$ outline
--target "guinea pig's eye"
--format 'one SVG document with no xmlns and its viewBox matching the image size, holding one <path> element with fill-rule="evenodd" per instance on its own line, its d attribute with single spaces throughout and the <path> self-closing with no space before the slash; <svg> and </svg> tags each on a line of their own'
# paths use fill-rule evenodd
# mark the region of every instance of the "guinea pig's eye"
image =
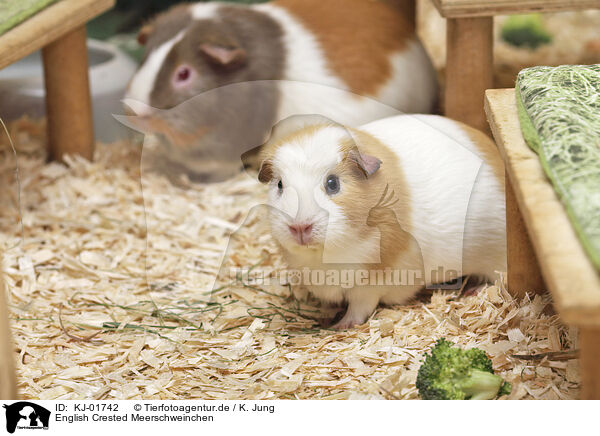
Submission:
<svg viewBox="0 0 600 436">
<path fill-rule="evenodd" d="M 277 187 L 280 194 L 283 192 L 283 184 L 281 178 L 278 182 Z"/>
<path fill-rule="evenodd" d="M 186 65 L 180 65 L 176 70 L 173 76 L 173 81 L 175 85 L 179 86 L 187 84 L 192 78 L 193 73 L 192 68 Z"/>
<path fill-rule="evenodd" d="M 186 67 L 184 67 L 177 71 L 177 80 L 180 81 L 184 81 L 188 79 L 189 79 L 190 73 L 190 69 Z"/>
<path fill-rule="evenodd" d="M 325 183 L 325 189 L 328 195 L 332 195 L 338 193 L 340 189 L 340 187 L 339 178 L 335 175 L 329 175 Z"/>
</svg>

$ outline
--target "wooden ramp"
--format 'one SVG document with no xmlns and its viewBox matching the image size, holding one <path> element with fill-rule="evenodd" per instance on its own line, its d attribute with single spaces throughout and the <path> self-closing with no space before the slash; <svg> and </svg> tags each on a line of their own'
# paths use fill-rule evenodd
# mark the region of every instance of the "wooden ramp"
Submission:
<svg viewBox="0 0 600 436">
<path fill-rule="evenodd" d="M 600 399 L 600 275 L 587 256 L 572 227 L 563 206 L 546 176 L 537 155 L 528 146 L 522 136 L 517 111 L 515 89 L 491 90 L 486 91 L 485 108 L 494 137 L 505 165 L 507 178 L 507 230 L 508 258 L 508 280 L 509 290 L 538 291 L 544 281 L 551 294 L 556 308 L 564 323 L 580 327 L 580 343 L 582 383 L 582 397 L 586 399 Z M 518 226 L 521 218 L 524 225 Z"/>
</svg>

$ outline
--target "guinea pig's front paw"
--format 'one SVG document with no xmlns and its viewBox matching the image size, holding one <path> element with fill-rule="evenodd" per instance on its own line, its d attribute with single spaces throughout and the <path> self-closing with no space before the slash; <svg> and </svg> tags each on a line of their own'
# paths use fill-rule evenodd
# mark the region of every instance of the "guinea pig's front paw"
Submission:
<svg viewBox="0 0 600 436">
<path fill-rule="evenodd" d="M 461 296 L 467 297 L 470 296 L 475 296 L 479 294 L 479 292 L 486 288 L 486 287 L 490 285 L 486 284 L 482 284 L 470 287 L 466 287 L 463 291 Z"/>
<path fill-rule="evenodd" d="M 473 276 L 469 276 L 466 283 L 463 288 L 461 296 L 474 296 L 479 294 L 479 292 L 489 286 L 489 282 L 483 277 Z"/>
<path fill-rule="evenodd" d="M 331 327 L 338 330 L 347 329 L 364 324 L 369 317 L 375 310 L 379 301 L 379 297 L 376 295 L 370 294 L 353 289 L 347 296 L 348 302 L 348 306 L 346 312 L 341 320 Z"/>
<path fill-rule="evenodd" d="M 292 295 L 295 300 L 300 301 L 307 301 L 309 292 L 307 288 L 303 286 L 292 286 L 291 289 Z"/>
<path fill-rule="evenodd" d="M 345 330 L 350 329 L 356 326 L 361 325 L 365 322 L 365 319 L 350 315 L 347 312 L 342 319 L 330 327 L 333 329 L 340 330 Z"/>
</svg>

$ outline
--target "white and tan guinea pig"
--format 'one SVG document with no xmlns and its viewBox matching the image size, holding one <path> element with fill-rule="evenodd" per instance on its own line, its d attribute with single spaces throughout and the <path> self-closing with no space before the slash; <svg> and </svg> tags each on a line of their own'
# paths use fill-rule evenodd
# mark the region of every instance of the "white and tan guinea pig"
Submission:
<svg viewBox="0 0 600 436">
<path fill-rule="evenodd" d="M 279 123 L 258 156 L 262 162 L 258 180 L 269 185 L 268 200 L 271 232 L 281 248 L 290 270 L 302 272 L 301 286 L 295 292 L 301 292 L 303 287 L 325 302 L 334 303 L 348 302 L 347 312 L 334 327 L 345 328 L 364 323 L 380 303 L 403 304 L 422 288 L 466 276 L 494 280 L 498 271 L 504 271 L 506 258 L 503 166 L 494 144 L 485 134 L 444 117 L 429 115 L 400 115 L 373 122 L 355 129 L 346 128 L 318 116 L 290 118 Z"/>
<path fill-rule="evenodd" d="M 146 45 L 145 58 L 128 86 L 125 103 L 139 116 L 156 116 L 171 123 L 169 130 L 179 130 L 185 144 L 175 147 L 169 155 L 198 174 L 207 173 L 206 180 L 220 180 L 240 170 L 240 154 L 264 142 L 264 136 L 276 122 L 294 114 L 320 113 L 344 124 L 354 126 L 399 113 L 429 113 L 435 110 L 437 102 L 437 83 L 434 69 L 399 1 L 395 7 L 381 0 L 277 0 L 272 2 L 252 5 L 238 5 L 218 2 L 183 4 L 159 15 L 140 31 L 139 40 Z"/>
</svg>

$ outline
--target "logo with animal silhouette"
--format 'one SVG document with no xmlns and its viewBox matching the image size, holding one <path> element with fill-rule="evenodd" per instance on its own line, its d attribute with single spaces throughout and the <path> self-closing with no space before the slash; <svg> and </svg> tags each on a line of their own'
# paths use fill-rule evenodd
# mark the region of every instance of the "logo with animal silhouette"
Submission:
<svg viewBox="0 0 600 436">
<path fill-rule="evenodd" d="M 47 430 L 49 427 L 49 423 L 51 412 L 45 408 L 32 402 L 22 401 L 8 405 L 4 405 L 6 418 L 6 431 L 11 434 L 15 432 L 16 429 L 42 429 Z"/>
</svg>

